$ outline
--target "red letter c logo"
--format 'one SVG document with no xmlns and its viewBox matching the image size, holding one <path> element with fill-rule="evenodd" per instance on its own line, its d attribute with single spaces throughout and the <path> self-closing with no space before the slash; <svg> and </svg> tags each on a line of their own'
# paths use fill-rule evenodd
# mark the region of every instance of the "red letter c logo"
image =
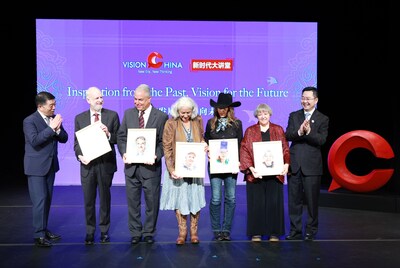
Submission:
<svg viewBox="0 0 400 268">
<path fill-rule="evenodd" d="M 149 68 L 159 68 L 164 63 L 162 62 L 156 62 L 156 58 L 161 59 L 163 58 L 161 54 L 157 52 L 153 52 L 151 53 L 150 53 L 147 59 Z"/>
<path fill-rule="evenodd" d="M 365 176 L 361 176 L 355 175 L 348 170 L 345 163 L 346 157 L 350 151 L 356 148 L 364 148 L 370 151 L 378 158 L 390 159 L 394 157 L 394 153 L 391 147 L 385 139 L 377 134 L 369 131 L 361 130 L 355 130 L 347 133 L 338 138 L 333 144 L 328 155 L 328 167 L 333 179 L 328 191 L 332 191 L 341 187 L 357 192 L 367 192 L 377 190 L 388 182 L 394 171 L 393 169 L 375 169 Z"/>
</svg>

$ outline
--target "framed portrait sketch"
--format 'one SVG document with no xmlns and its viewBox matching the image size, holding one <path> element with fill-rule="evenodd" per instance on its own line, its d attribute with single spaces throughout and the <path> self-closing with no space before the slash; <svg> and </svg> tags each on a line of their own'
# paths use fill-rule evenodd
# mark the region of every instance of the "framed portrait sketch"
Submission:
<svg viewBox="0 0 400 268">
<path fill-rule="evenodd" d="M 204 178 L 205 176 L 206 161 L 205 157 L 205 153 L 204 149 L 205 145 L 204 143 L 194 142 L 176 142 L 175 170 L 178 175 L 182 177 L 187 177 Z"/>
<path fill-rule="evenodd" d="M 239 173 L 239 158 L 238 145 L 238 141 L 235 137 L 235 139 L 217 139 L 209 140 L 209 151 L 210 159 L 209 157 L 210 169 L 210 174 L 227 173 Z"/>
<path fill-rule="evenodd" d="M 155 151 L 156 145 L 156 128 L 131 128 L 128 129 L 127 142 L 126 155 L 128 163 L 137 163 L 154 162 Z"/>
<path fill-rule="evenodd" d="M 253 142 L 254 163 L 256 171 L 260 173 L 263 176 L 274 175 L 278 175 L 282 172 L 284 163 L 283 164 L 282 141 L 267 141 L 265 142 Z"/>
<path fill-rule="evenodd" d="M 97 123 L 91 124 L 86 127 L 79 130 L 75 133 L 76 136 L 83 155 L 86 159 L 90 161 L 106 153 L 111 151 L 112 149 L 106 135 L 100 126 L 102 121 L 98 121 Z"/>
</svg>

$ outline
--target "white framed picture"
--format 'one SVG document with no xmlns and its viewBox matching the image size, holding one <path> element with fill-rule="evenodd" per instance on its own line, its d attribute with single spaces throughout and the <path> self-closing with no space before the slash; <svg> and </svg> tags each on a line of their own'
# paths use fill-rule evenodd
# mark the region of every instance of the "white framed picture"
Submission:
<svg viewBox="0 0 400 268">
<path fill-rule="evenodd" d="M 235 137 L 235 139 L 217 139 L 209 140 L 209 154 L 210 172 L 211 174 L 226 173 L 239 173 L 239 156 L 238 145 L 238 141 Z"/>
<path fill-rule="evenodd" d="M 274 175 L 278 175 L 282 172 L 284 163 L 283 164 L 282 141 L 266 141 L 264 142 L 253 142 L 254 163 L 256 171 L 261 175 L 264 176 Z"/>
<path fill-rule="evenodd" d="M 205 176 L 206 161 L 205 156 L 205 144 L 197 142 L 176 142 L 175 172 L 179 176 L 183 177 L 187 177 L 204 178 Z"/>
<path fill-rule="evenodd" d="M 127 162 L 132 163 L 146 163 L 155 161 L 156 139 L 156 128 L 130 128 L 128 130 L 126 150 L 126 156 Z"/>
<path fill-rule="evenodd" d="M 83 128 L 75 132 L 77 139 L 83 155 L 88 161 L 95 159 L 111 151 L 112 149 L 108 140 L 104 132 L 101 128 L 101 121 L 98 121 Z"/>
</svg>

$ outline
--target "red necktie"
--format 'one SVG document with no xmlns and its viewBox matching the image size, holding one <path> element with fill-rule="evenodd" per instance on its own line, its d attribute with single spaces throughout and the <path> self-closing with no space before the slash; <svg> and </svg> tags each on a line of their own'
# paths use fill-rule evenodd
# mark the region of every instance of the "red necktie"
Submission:
<svg viewBox="0 0 400 268">
<path fill-rule="evenodd" d="M 140 111 L 139 122 L 139 128 L 144 128 L 144 119 L 143 114 L 144 116 L 144 111 Z"/>
<path fill-rule="evenodd" d="M 97 113 L 94 114 L 95 117 L 94 122 L 97 122 L 99 119 L 99 114 Z"/>
</svg>

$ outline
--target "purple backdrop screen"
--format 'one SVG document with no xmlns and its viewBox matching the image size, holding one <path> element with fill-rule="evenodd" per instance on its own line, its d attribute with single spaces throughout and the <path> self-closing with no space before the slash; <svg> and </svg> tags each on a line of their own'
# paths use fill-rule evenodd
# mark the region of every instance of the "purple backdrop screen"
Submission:
<svg viewBox="0 0 400 268">
<path fill-rule="evenodd" d="M 241 101 L 242 105 L 234 110 L 236 114 L 242 121 L 244 129 L 257 122 L 253 112 L 258 104 L 267 103 L 273 110 L 271 121 L 286 128 L 289 112 L 302 108 L 300 102 L 301 90 L 306 86 L 317 84 L 317 22 L 246 22 L 224 21 L 161 21 L 139 20 L 88 20 L 36 19 L 37 61 L 37 91 L 48 91 L 56 96 L 57 103 L 56 112 L 62 115 L 64 119 L 63 124 L 70 136 L 68 143 L 59 145 L 59 154 L 61 169 L 57 174 L 56 185 L 80 185 L 79 163 L 75 157 L 73 148 L 75 115 L 89 108 L 85 95 L 85 90 L 94 85 L 102 90 L 105 102 L 104 107 L 117 111 L 122 119 L 124 110 L 134 106 L 133 99 L 134 90 L 141 82 L 150 85 L 152 89 L 152 102 L 155 107 L 168 113 L 171 105 L 180 97 L 185 95 L 193 98 L 197 103 L 205 124 L 211 118 L 213 109 L 210 105 L 210 98 L 216 101 L 219 92 L 230 92 L 236 101 Z M 113 180 L 113 185 L 125 185 L 123 163 L 118 153 L 118 170 Z M 240 173 L 238 180 L 239 185 L 244 179 Z M 205 178 L 205 182 L 209 184 L 209 178 Z"/>
</svg>

